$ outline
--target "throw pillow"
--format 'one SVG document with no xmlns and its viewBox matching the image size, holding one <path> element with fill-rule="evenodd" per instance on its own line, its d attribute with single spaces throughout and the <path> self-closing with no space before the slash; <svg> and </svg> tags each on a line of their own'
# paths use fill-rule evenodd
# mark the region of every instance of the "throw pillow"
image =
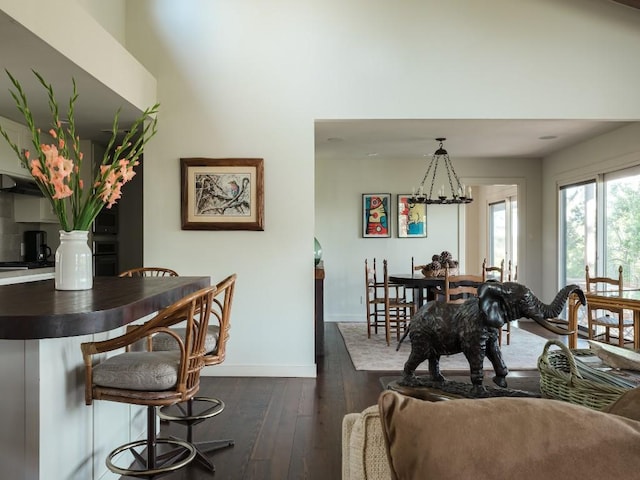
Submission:
<svg viewBox="0 0 640 480">
<path fill-rule="evenodd" d="M 508 398 L 466 399 L 436 402 L 429 402 L 401 395 L 392 391 L 384 391 L 378 401 L 387 451 L 392 471 L 392 478 L 401 480 L 438 479 L 487 479 L 552 480 L 618 478 L 635 478 L 640 470 L 640 422 L 552 399 Z"/>
<path fill-rule="evenodd" d="M 616 401 L 602 409 L 601 411 L 640 421 L 640 387 L 637 387 L 626 392 L 622 395 Z"/>
</svg>

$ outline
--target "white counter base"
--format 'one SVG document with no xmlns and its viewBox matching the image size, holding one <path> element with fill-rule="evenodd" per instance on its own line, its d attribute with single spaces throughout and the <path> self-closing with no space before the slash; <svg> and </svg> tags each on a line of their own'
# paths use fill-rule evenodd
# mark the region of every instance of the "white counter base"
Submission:
<svg viewBox="0 0 640 480">
<path fill-rule="evenodd" d="M 4 391 L 0 398 L 0 413 L 3 427 L 0 431 L 0 469 L 3 478 L 21 480 L 115 480 L 120 477 L 108 471 L 104 461 L 108 453 L 121 444 L 142 438 L 146 435 L 146 407 L 97 400 L 90 407 L 84 404 L 84 367 L 79 343 L 116 336 L 118 331 L 86 336 L 39 340 L 0 340 L 0 383 Z"/>
</svg>

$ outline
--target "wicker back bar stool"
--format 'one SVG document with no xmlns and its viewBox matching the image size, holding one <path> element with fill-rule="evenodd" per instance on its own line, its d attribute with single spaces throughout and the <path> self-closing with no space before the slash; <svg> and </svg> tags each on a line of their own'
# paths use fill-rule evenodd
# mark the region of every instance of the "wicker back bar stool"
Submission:
<svg viewBox="0 0 640 480">
<path fill-rule="evenodd" d="M 216 467 L 206 454 L 216 450 L 234 446 L 234 439 L 219 439 L 203 441 L 195 441 L 193 427 L 208 419 L 218 415 L 224 410 L 225 404 L 221 399 L 213 397 L 195 396 L 186 402 L 163 406 L 158 409 L 158 415 L 162 421 L 174 422 L 186 426 L 186 441 L 196 448 L 196 460 L 207 469 L 214 472 Z M 227 342 L 230 336 L 231 316 L 237 274 L 230 275 L 216 285 L 216 293 L 212 303 L 210 312 L 211 318 L 206 339 L 204 360 L 205 366 L 210 366 L 220 364 L 225 360 Z M 177 347 L 172 338 L 153 338 L 153 350 L 171 350 Z M 183 336 L 186 332 L 179 327 L 174 329 L 178 336 Z"/>
<path fill-rule="evenodd" d="M 137 267 L 122 272 L 117 276 L 122 277 L 157 277 L 174 276 L 178 276 L 177 272 L 171 269 L 163 267 Z"/>
<path fill-rule="evenodd" d="M 152 319 L 120 336 L 105 341 L 81 343 L 81 347 L 85 368 L 85 401 L 88 406 L 95 400 L 101 400 L 147 406 L 147 439 L 123 444 L 107 455 L 106 464 L 109 470 L 119 475 L 152 478 L 180 469 L 196 458 L 196 448 L 187 441 L 156 437 L 156 408 L 190 400 L 198 392 L 200 385 L 200 373 L 205 364 L 205 340 L 216 287 L 211 286 L 186 296 L 158 312 Z M 171 351 L 125 351 L 128 346 L 138 343 L 150 335 L 171 337 L 178 348 Z M 186 334 L 182 338 L 173 331 L 172 326 L 179 323 L 184 324 Z M 119 350 L 124 351 L 103 359 L 103 354 Z"/>
</svg>

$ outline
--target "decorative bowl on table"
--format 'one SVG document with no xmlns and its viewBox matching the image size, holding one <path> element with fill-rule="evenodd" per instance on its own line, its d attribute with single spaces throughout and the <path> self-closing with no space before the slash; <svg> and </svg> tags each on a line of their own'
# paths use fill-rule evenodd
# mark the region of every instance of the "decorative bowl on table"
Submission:
<svg viewBox="0 0 640 480">
<path fill-rule="evenodd" d="M 414 267 L 415 270 L 420 270 L 425 277 L 444 277 L 447 267 L 450 275 L 458 275 L 459 262 L 453 259 L 453 257 L 451 253 L 447 251 L 443 251 L 442 253 L 433 255 L 431 262 L 425 265 L 419 265 Z"/>
<path fill-rule="evenodd" d="M 422 268 L 421 273 L 426 277 L 444 277 L 445 275 L 446 268 L 443 268 L 432 270 L 426 268 Z M 449 268 L 449 275 L 458 275 L 458 268 Z"/>
</svg>

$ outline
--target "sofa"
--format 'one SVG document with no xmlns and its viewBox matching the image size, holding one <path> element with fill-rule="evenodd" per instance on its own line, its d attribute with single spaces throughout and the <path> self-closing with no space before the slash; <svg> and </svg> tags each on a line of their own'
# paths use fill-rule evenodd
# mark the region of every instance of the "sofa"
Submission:
<svg viewBox="0 0 640 480">
<path fill-rule="evenodd" d="M 640 474 L 640 387 L 626 393 L 601 412 L 558 400 L 531 398 L 505 398 L 471 399 L 431 402 L 405 396 L 395 391 L 383 391 L 377 403 L 360 412 L 346 414 L 342 423 L 342 480 L 436 479 L 440 480 L 472 478 L 476 480 L 517 478 L 521 480 L 548 479 L 555 480 L 617 478 L 638 478 Z"/>
</svg>

